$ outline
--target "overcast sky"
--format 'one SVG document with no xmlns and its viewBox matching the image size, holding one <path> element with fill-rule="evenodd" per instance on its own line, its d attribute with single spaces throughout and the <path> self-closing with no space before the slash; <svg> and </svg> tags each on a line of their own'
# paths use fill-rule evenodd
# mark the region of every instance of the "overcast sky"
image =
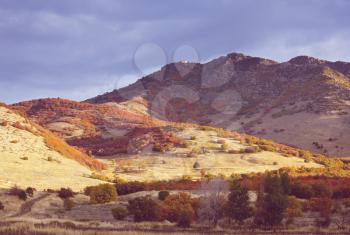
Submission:
<svg viewBox="0 0 350 235">
<path fill-rule="evenodd" d="M 350 61 L 350 1 L 346 0 L 199 0 L 172 1 L 168 0 L 121 1 L 116 0 L 0 0 L 0 101 L 10 103 L 42 97 L 60 97 L 81 100 L 106 92 L 133 82 L 139 77 L 172 61 L 184 60 L 205 61 L 230 52 L 241 52 L 249 55 L 265 57 L 279 61 L 285 61 L 298 55 L 308 55 L 325 59 Z"/>
</svg>

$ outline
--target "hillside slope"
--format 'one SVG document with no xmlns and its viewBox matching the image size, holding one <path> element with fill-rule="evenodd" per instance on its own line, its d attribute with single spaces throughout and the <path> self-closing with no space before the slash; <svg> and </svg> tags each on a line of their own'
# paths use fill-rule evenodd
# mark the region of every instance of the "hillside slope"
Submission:
<svg viewBox="0 0 350 235">
<path fill-rule="evenodd" d="M 93 155 L 102 156 L 106 156 L 121 153 L 135 153 L 144 146 L 156 141 L 160 143 L 168 140 L 169 136 L 160 130 L 160 126 L 165 126 L 166 122 L 151 118 L 150 116 L 135 111 L 135 109 L 114 103 L 99 105 L 78 102 L 65 99 L 42 99 L 18 103 L 12 106 L 16 110 L 23 112 L 36 122 L 58 135 L 62 137 L 70 144 L 84 149 Z M 134 112 L 130 112 L 131 108 Z"/>
<path fill-rule="evenodd" d="M 350 63 L 342 62 L 331 62 L 305 56 L 300 56 L 283 63 L 261 58 L 246 56 L 242 54 L 232 53 L 204 64 L 194 63 L 175 63 L 166 65 L 159 71 L 142 78 L 130 86 L 101 95 L 86 101 L 88 103 L 104 103 L 111 102 L 131 106 L 138 100 L 151 116 L 164 120 L 196 123 L 220 127 L 247 133 L 264 138 L 270 138 L 278 142 L 311 150 L 332 156 L 350 156 Z"/>
<path fill-rule="evenodd" d="M 0 188 L 17 185 L 21 187 L 35 187 L 39 189 L 57 189 L 61 187 L 70 187 L 75 190 L 80 190 L 89 185 L 94 185 L 100 183 L 100 181 L 85 177 L 91 174 L 91 168 L 96 169 L 101 169 L 105 167 L 104 164 L 71 147 L 48 131 L 33 123 L 15 112 L 4 106 L 0 106 Z"/>
</svg>

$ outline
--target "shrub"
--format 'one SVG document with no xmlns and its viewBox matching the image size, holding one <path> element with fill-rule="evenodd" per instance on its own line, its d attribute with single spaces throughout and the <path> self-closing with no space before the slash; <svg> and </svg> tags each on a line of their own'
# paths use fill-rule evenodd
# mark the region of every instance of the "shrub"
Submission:
<svg viewBox="0 0 350 235">
<path fill-rule="evenodd" d="M 158 199 L 162 201 L 163 201 L 170 195 L 169 191 L 160 191 L 158 194 Z"/>
<path fill-rule="evenodd" d="M 194 169 L 196 169 L 200 168 L 200 166 L 199 162 L 196 161 L 193 166 Z"/>
<path fill-rule="evenodd" d="M 113 208 L 112 211 L 111 209 L 113 217 L 117 220 L 123 220 L 128 214 L 128 210 L 126 208 L 122 207 L 115 207 L 117 208 Z"/>
<path fill-rule="evenodd" d="M 115 186 L 110 184 L 101 184 L 97 186 L 90 187 L 89 191 L 90 201 L 91 203 L 96 204 L 109 203 L 107 202 L 115 201 L 117 197 L 117 194 Z"/>
<path fill-rule="evenodd" d="M 47 159 L 47 161 L 52 162 L 53 160 L 53 159 L 50 155 Z"/>
<path fill-rule="evenodd" d="M 332 196 L 332 192 L 330 188 L 324 184 L 318 183 L 320 184 L 314 184 L 313 183 L 312 188 L 314 192 L 314 195 L 318 197 L 330 197 Z"/>
<path fill-rule="evenodd" d="M 238 150 L 231 149 L 227 151 L 229 152 L 227 153 L 234 154 L 238 154 L 241 152 Z"/>
<path fill-rule="evenodd" d="M 190 140 L 196 140 L 196 136 L 192 136 L 191 135 Z"/>
<path fill-rule="evenodd" d="M 34 195 L 34 191 L 35 193 L 36 189 L 31 187 L 27 187 L 26 191 L 25 189 L 26 194 L 30 197 L 33 197 Z"/>
<path fill-rule="evenodd" d="M 348 187 L 341 187 L 336 189 L 335 189 L 333 193 L 333 198 L 338 199 L 346 198 L 350 198 L 350 188 Z"/>
<path fill-rule="evenodd" d="M 19 159 L 23 160 L 28 160 L 30 158 L 26 157 L 23 157 Z"/>
<path fill-rule="evenodd" d="M 314 193 L 312 186 L 305 184 L 299 183 L 295 183 L 291 185 L 291 195 L 293 195 L 297 197 L 298 198 L 307 199 L 311 199 L 309 198 L 313 197 Z"/>
<path fill-rule="evenodd" d="M 68 198 L 65 198 L 64 201 L 64 206 L 65 210 L 69 211 L 72 210 L 75 205 L 75 203 L 72 199 Z"/>
<path fill-rule="evenodd" d="M 284 213 L 284 216 L 287 220 L 287 224 L 289 224 L 293 222 L 295 217 L 301 217 L 302 215 L 302 205 L 295 196 L 289 196 L 288 199 L 288 206 Z"/>
<path fill-rule="evenodd" d="M 58 195 L 61 199 L 65 199 L 69 198 L 74 197 L 74 192 L 69 188 L 62 188 L 58 191 Z"/>
<path fill-rule="evenodd" d="M 229 144 L 225 142 L 222 144 L 221 145 L 221 150 L 223 151 L 227 151 L 229 148 Z"/>
<path fill-rule="evenodd" d="M 7 121 L 3 121 L 3 123 L 2 121 L 0 125 L 4 127 L 5 127 L 9 124 L 8 123 Z"/>
<path fill-rule="evenodd" d="M 261 149 L 257 146 L 253 146 L 243 149 L 240 150 L 240 153 L 254 153 L 261 152 Z"/>
<path fill-rule="evenodd" d="M 11 188 L 9 192 L 9 195 L 16 196 L 20 199 L 25 201 L 26 199 L 27 201 L 27 195 L 25 191 L 25 190 L 19 188 L 15 186 L 16 187 Z"/>
<path fill-rule="evenodd" d="M 304 150 L 300 150 L 299 152 L 299 156 L 305 159 L 305 162 L 310 162 L 312 158 L 312 156 L 313 156 L 311 152 Z"/>
<path fill-rule="evenodd" d="M 5 208 L 2 202 L 0 200 L 0 210 L 4 210 Z"/>
<path fill-rule="evenodd" d="M 159 204 L 153 200 L 150 196 L 146 196 L 144 197 L 140 197 L 129 200 L 128 210 L 134 217 L 134 221 L 138 222 L 143 221 L 158 221 L 162 219 L 162 212 Z"/>
<path fill-rule="evenodd" d="M 189 227 L 195 216 L 195 212 L 194 211 L 193 206 L 196 202 L 196 200 L 191 198 L 190 194 L 184 193 L 178 193 L 180 194 L 176 194 L 168 196 L 162 203 L 163 213 L 165 218 L 170 221 L 175 222 L 179 225 L 177 226 L 185 227 Z"/>
<path fill-rule="evenodd" d="M 116 183 L 116 188 L 118 195 L 125 195 L 137 192 L 144 191 L 145 189 L 145 184 L 142 182 L 134 181 L 130 181 L 132 182 L 128 182 Z"/>
<path fill-rule="evenodd" d="M 260 149 L 264 151 L 275 152 L 276 150 L 277 149 L 273 146 L 269 145 L 259 145 Z"/>
<path fill-rule="evenodd" d="M 180 209 L 179 212 L 179 217 L 177 222 L 177 226 L 182 227 L 190 227 L 191 224 L 194 219 L 195 215 L 194 209 L 189 205 L 187 203 L 187 205 Z"/>
<path fill-rule="evenodd" d="M 350 199 L 348 198 L 349 199 L 345 199 L 343 202 L 344 207 L 345 205 L 345 208 L 349 208 L 350 206 Z"/>
</svg>

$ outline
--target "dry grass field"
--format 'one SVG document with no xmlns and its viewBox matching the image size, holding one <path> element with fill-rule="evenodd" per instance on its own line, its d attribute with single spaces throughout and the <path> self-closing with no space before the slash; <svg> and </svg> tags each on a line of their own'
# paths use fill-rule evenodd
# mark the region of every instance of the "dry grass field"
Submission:
<svg viewBox="0 0 350 235">
<path fill-rule="evenodd" d="M 204 174 L 231 176 L 231 174 L 238 174 L 254 172 L 263 172 L 267 170 L 276 170 L 283 167 L 293 167 L 320 168 L 322 166 L 313 162 L 305 163 L 303 159 L 289 156 L 287 157 L 279 153 L 264 151 L 256 153 L 239 153 L 233 154 L 228 150 L 234 150 L 238 151 L 249 147 L 232 138 L 227 138 L 219 137 L 215 131 L 200 130 L 195 128 L 190 128 L 174 133 L 179 137 L 187 140 L 187 146 L 184 148 L 179 148 L 163 153 L 157 153 L 149 149 L 135 155 L 120 155 L 107 158 L 114 160 L 115 168 L 115 173 L 117 176 L 127 180 L 147 181 L 177 179 L 186 176 L 196 179 L 200 178 Z M 221 149 L 224 142 L 226 150 Z M 195 163 L 200 164 L 194 168 Z"/>
</svg>

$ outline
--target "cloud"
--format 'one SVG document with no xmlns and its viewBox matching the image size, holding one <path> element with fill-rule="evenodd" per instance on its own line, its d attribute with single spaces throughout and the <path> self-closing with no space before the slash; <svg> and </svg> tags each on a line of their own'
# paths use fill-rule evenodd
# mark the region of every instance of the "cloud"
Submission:
<svg viewBox="0 0 350 235">
<path fill-rule="evenodd" d="M 159 49 L 155 57 L 150 56 L 148 61 L 141 57 L 142 71 L 138 67 L 134 56 L 145 43 L 153 43 L 162 49 L 166 56 L 165 63 L 181 59 L 181 55 L 186 59 L 193 51 L 176 53 L 178 48 L 193 48 L 201 61 L 234 51 L 260 56 L 282 61 L 301 54 L 305 54 L 332 60 L 350 60 L 350 49 L 348 41 L 350 30 L 350 2 L 345 0 L 304 1 L 300 0 L 237 0 L 233 1 L 223 0 L 214 1 L 206 0 L 185 0 L 173 2 L 158 0 L 149 1 L 83 0 L 63 0 L 57 1 L 35 0 L 0 0 L 0 100 L 9 103 L 27 99 L 50 96 L 54 97 L 58 96 L 81 100 L 94 96 L 114 88 L 116 79 L 122 84 L 128 84 L 136 80 L 144 71 L 150 71 L 161 67 L 164 60 L 158 60 Z"/>
</svg>

